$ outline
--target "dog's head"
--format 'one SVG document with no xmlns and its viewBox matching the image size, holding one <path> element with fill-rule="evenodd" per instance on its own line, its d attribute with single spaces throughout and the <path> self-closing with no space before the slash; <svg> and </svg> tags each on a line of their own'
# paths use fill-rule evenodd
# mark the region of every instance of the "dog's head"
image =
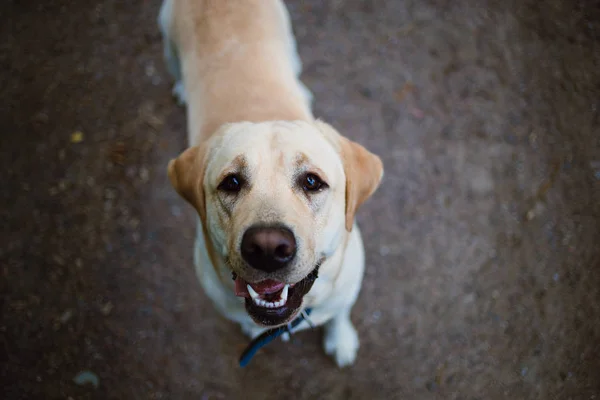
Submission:
<svg viewBox="0 0 600 400">
<path fill-rule="evenodd" d="M 302 306 L 303 297 L 310 289 L 317 276 L 319 265 L 339 247 L 347 231 L 352 229 L 356 210 L 376 189 L 383 175 L 383 167 L 379 158 L 358 144 L 346 139 L 324 122 L 291 122 L 235 123 L 225 125 L 205 143 L 188 149 L 169 163 L 168 172 L 172 184 L 179 194 L 196 208 L 211 244 L 233 272 L 236 296 L 245 297 L 247 313 L 259 324 L 274 326 L 289 322 Z"/>
</svg>

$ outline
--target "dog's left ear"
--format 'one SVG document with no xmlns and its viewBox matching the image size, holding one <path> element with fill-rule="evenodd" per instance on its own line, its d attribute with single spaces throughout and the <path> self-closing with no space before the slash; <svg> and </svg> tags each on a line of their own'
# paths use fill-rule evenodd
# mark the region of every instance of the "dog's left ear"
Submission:
<svg viewBox="0 0 600 400">
<path fill-rule="evenodd" d="M 378 187 L 383 177 L 383 165 L 381 159 L 376 155 L 370 152 L 361 145 L 346 138 L 339 134 L 333 127 L 321 121 L 316 121 L 315 125 L 334 146 L 340 154 L 343 162 L 346 181 L 346 204 L 345 211 L 346 215 L 345 224 L 346 229 L 349 233 L 352 229 L 356 212 L 361 205 L 373 194 Z"/>
<path fill-rule="evenodd" d="M 207 144 L 203 144 L 186 149 L 178 158 L 170 161 L 168 165 L 168 175 L 171 183 L 175 190 L 188 202 L 196 209 L 203 224 L 206 224 L 206 211 L 204 191 L 203 187 L 206 163 Z"/>
</svg>

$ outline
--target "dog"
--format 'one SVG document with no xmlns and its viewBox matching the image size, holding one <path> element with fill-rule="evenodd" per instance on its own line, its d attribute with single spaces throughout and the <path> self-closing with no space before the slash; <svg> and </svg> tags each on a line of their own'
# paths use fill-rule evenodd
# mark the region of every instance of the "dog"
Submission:
<svg viewBox="0 0 600 400">
<path fill-rule="evenodd" d="M 383 165 L 379 157 L 339 133 L 330 125 L 314 118 L 311 109 L 312 95 L 299 79 L 302 68 L 288 12 L 283 2 L 278 0 L 164 0 L 157 20 L 163 37 L 164 54 L 168 70 L 175 80 L 173 94 L 186 106 L 189 147 L 168 164 L 168 177 L 176 192 L 197 210 L 197 234 L 194 247 L 194 261 L 199 283 L 218 311 L 226 318 L 240 324 L 243 332 L 252 339 L 276 327 L 288 327 L 283 339 L 289 339 L 288 334 L 314 326 L 324 326 L 324 350 L 341 367 L 354 364 L 360 340 L 349 316 L 359 293 L 364 271 L 364 249 L 359 229 L 355 222 L 356 211 L 375 192 L 383 176 Z M 310 310 L 310 317 L 299 320 L 306 310 Z"/>
</svg>

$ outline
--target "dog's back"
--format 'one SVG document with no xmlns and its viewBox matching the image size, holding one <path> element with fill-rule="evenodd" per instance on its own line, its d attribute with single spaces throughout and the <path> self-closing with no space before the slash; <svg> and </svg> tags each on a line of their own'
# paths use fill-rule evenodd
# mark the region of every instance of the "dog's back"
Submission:
<svg viewBox="0 0 600 400">
<path fill-rule="evenodd" d="M 287 12 L 283 4 L 278 0 L 166 0 L 163 5 L 159 19 L 160 25 L 170 42 L 167 56 L 173 73 L 178 80 L 185 76 L 180 89 L 191 111 L 189 115 L 190 140 L 193 144 L 205 137 L 226 122 L 278 120 L 311 120 L 310 95 L 297 78 L 301 68 Z"/>
</svg>

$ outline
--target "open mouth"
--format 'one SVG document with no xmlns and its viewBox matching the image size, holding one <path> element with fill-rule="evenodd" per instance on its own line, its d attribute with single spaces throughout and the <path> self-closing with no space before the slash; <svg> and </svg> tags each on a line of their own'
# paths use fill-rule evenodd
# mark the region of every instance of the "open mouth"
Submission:
<svg viewBox="0 0 600 400">
<path fill-rule="evenodd" d="M 304 296 L 311 288 L 318 275 L 319 264 L 302 280 L 294 284 L 289 284 L 269 279 L 256 283 L 248 283 L 240 277 L 234 275 L 235 281 L 235 294 L 240 297 L 244 297 L 246 310 L 255 322 L 267 326 L 274 326 L 284 324 L 290 321 L 298 312 Z"/>
</svg>

